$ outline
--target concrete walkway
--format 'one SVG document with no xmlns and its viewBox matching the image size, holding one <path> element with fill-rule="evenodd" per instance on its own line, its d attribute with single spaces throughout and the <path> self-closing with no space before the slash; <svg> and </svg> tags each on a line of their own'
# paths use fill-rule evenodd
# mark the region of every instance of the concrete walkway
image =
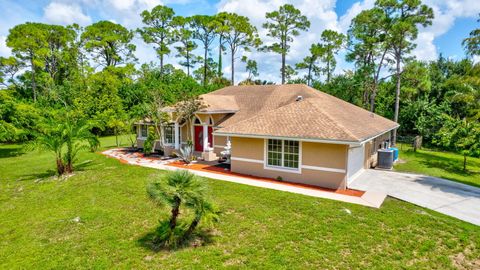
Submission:
<svg viewBox="0 0 480 270">
<path fill-rule="evenodd" d="M 315 197 L 328 199 L 357 204 L 375 208 L 379 208 L 386 197 L 386 194 L 382 192 L 367 191 L 360 197 L 347 195 L 304 187 L 288 185 L 280 183 L 275 183 L 263 181 L 252 178 L 230 175 L 193 170 L 184 168 L 197 175 L 204 177 L 225 181 L 265 188 L 295 193 Z M 165 160 L 143 158 L 133 153 L 126 153 L 121 151 L 121 149 L 111 149 L 103 152 L 101 152 L 105 155 L 116 158 L 125 163 L 163 170 L 173 170 L 184 169 L 168 165 L 169 162 L 175 161 L 175 159 Z"/>
<path fill-rule="evenodd" d="M 366 170 L 349 185 L 350 188 L 366 191 L 383 192 L 390 196 L 457 218 L 469 222 L 473 224 L 480 225 L 480 188 L 478 188 L 439 178 L 424 175 L 386 171 L 376 170 Z"/>
</svg>

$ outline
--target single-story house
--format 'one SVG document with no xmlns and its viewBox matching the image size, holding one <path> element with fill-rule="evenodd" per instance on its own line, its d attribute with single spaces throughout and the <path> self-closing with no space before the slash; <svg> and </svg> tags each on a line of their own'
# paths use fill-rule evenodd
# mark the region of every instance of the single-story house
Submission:
<svg viewBox="0 0 480 270">
<path fill-rule="evenodd" d="M 336 189 L 344 189 L 362 170 L 376 165 L 377 150 L 390 140 L 392 130 L 400 127 L 397 123 L 337 98 L 302 84 L 230 86 L 200 96 L 205 107 L 197 112 L 190 123 L 176 121 L 175 112 L 171 111 L 172 122 L 162 127 L 164 131 L 163 147 L 166 154 L 178 149 L 192 137 L 194 148 L 198 154 L 208 158 L 223 151 L 228 140 L 231 144 L 231 171 L 238 173 Z M 142 147 L 148 131 L 148 123 L 139 123 L 138 128 L 138 146 Z"/>
</svg>

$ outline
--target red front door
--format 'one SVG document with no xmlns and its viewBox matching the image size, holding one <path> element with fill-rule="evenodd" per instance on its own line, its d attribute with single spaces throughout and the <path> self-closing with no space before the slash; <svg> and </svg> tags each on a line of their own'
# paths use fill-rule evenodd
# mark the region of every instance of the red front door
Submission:
<svg viewBox="0 0 480 270">
<path fill-rule="evenodd" d="M 195 151 L 203 151 L 203 126 L 194 126 L 194 131 L 195 137 L 194 141 L 195 143 Z M 210 147 L 212 147 L 213 140 L 212 135 L 213 130 L 212 127 L 208 127 L 208 142 L 210 143 Z"/>
</svg>

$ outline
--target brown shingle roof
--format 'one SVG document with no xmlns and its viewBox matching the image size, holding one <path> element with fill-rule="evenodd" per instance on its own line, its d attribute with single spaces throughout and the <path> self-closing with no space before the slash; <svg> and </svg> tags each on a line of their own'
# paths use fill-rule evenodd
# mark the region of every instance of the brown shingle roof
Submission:
<svg viewBox="0 0 480 270">
<path fill-rule="evenodd" d="M 201 112 L 208 112 L 212 113 L 219 112 L 236 112 L 239 110 L 239 106 L 237 104 L 234 96 L 224 95 L 206 94 L 200 96 L 203 102 L 203 103 L 208 106 L 201 110 Z"/>
<path fill-rule="evenodd" d="M 210 107 L 223 109 L 228 108 L 239 108 L 237 112 L 217 125 L 221 127 L 215 133 L 224 134 L 289 137 L 343 141 L 361 141 L 380 134 L 397 127 L 397 123 L 363 109 L 354 105 L 305 85 L 295 84 L 291 85 L 275 85 L 229 86 L 202 96 L 204 100 Z M 297 96 L 302 96 L 304 100 L 296 101 Z"/>
</svg>

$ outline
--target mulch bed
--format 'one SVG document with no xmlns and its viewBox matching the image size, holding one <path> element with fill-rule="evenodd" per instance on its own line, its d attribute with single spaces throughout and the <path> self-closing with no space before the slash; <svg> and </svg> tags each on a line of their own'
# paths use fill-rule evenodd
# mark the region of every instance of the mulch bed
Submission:
<svg viewBox="0 0 480 270">
<path fill-rule="evenodd" d="M 264 181 L 272 183 L 279 183 L 290 186 L 297 187 L 307 188 L 315 190 L 330 192 L 357 197 L 361 197 L 365 193 L 364 191 L 349 189 L 329 189 L 311 185 L 281 181 L 275 179 L 269 178 L 260 177 L 232 172 L 227 168 L 225 168 L 226 164 L 213 165 L 197 163 L 192 163 L 188 165 L 181 161 L 176 161 L 168 164 L 167 166 L 172 166 L 180 168 L 186 168 L 194 170 L 220 174 L 232 176 L 237 176 L 254 180 Z"/>
</svg>

